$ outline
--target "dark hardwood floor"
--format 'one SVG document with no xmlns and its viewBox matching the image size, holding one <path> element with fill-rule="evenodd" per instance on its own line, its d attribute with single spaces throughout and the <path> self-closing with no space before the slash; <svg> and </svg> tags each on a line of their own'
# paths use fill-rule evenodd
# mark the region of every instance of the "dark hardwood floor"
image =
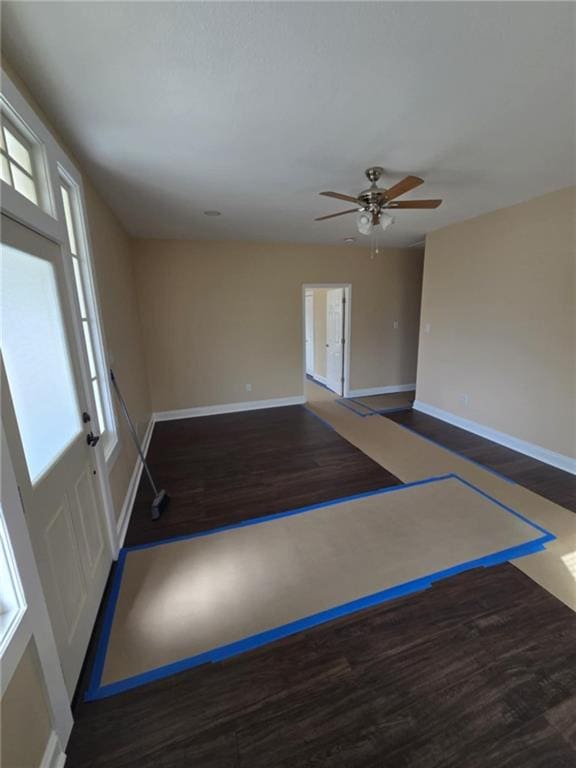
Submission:
<svg viewBox="0 0 576 768">
<path fill-rule="evenodd" d="M 399 480 L 341 437 L 304 407 L 291 407 L 156 423 L 148 454 L 148 461 L 156 483 L 167 491 L 171 499 L 165 514 L 156 523 L 150 520 L 151 490 L 142 476 L 126 539 L 127 546 L 216 527 L 387 486 L 400 484 Z"/>
<path fill-rule="evenodd" d="M 576 763 L 576 615 L 510 564 L 468 572 L 440 583 L 423 592 L 358 613 L 229 660 L 188 671 L 111 698 L 89 703 L 79 700 L 75 708 L 76 721 L 68 748 L 67 768 L 293 768 L 325 766 L 335 768 L 572 768 Z M 149 453 L 159 481 L 173 496 L 168 514 L 155 529 L 148 519 L 149 493 L 142 485 L 129 531 L 131 543 L 166 537 L 399 482 L 301 407 L 158 424 Z"/>
<path fill-rule="evenodd" d="M 109 699 L 78 705 L 66 768 L 293 768 L 308 766 L 362 768 L 574 768 L 576 756 L 576 615 L 507 563 L 499 567 L 469 572 L 438 584 L 427 591 L 362 612 L 227 661 L 183 673 Z"/>
<path fill-rule="evenodd" d="M 576 513 L 576 477 L 570 474 L 469 432 L 427 415 L 413 410 L 409 410 L 384 416 L 462 455 L 494 470 L 523 486 Z"/>
</svg>

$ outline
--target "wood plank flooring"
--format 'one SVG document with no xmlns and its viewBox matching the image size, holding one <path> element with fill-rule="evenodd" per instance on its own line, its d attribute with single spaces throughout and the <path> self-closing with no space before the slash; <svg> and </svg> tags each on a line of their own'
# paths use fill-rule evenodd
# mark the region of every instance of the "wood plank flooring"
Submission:
<svg viewBox="0 0 576 768">
<path fill-rule="evenodd" d="M 462 455 L 499 472 L 519 484 L 562 506 L 576 512 L 576 477 L 570 474 L 469 432 L 427 415 L 413 410 L 406 411 L 384 416 Z"/>
<path fill-rule="evenodd" d="M 342 768 L 573 768 L 576 762 L 576 615 L 510 564 L 464 573 L 416 595 L 390 602 L 218 664 L 207 665 L 99 702 L 76 704 L 74 729 L 68 748 L 67 768 L 289 768 L 319 766 Z M 306 411 L 298 407 L 157 425 L 150 451 L 159 480 L 174 497 L 169 513 L 156 530 L 148 520 L 147 491 L 142 487 L 129 533 L 134 543 L 307 504 L 399 482 Z"/>
<path fill-rule="evenodd" d="M 288 510 L 370 490 L 400 484 L 399 480 L 346 441 L 308 410 L 300 406 L 156 423 L 148 454 L 149 465 L 158 486 L 166 489 L 171 499 L 165 514 L 156 523 L 150 520 L 151 491 L 144 476 L 141 481 L 126 539 L 126 545 L 138 544 L 238 522 L 242 520 Z"/>
</svg>

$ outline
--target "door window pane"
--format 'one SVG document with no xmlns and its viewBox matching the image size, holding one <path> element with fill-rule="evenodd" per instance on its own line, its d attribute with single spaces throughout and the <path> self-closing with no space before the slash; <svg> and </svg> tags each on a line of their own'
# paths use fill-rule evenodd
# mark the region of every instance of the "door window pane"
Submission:
<svg viewBox="0 0 576 768">
<path fill-rule="evenodd" d="M 0 153 L 2 160 L 2 170 L 1 177 L 4 182 L 14 187 L 14 189 L 38 206 L 38 195 L 34 175 L 33 158 L 29 148 L 16 129 L 3 124 L 0 128 Z"/>
<path fill-rule="evenodd" d="M 71 366 L 53 265 L 45 260 L 3 244 L 1 248 L 1 266 L 2 287 L 0 299 L 2 353 L 31 481 L 37 480 L 52 464 L 81 431 L 78 400 Z"/>
<path fill-rule="evenodd" d="M 95 402 L 97 411 L 97 431 L 103 434 L 105 427 L 100 390 L 98 380 L 94 379 L 92 382 L 94 397 Z"/>
<path fill-rule="evenodd" d="M 31 175 L 33 174 L 30 154 L 27 148 L 5 127 L 6 145 L 9 156 L 13 159 L 25 170 Z"/>
<path fill-rule="evenodd" d="M 10 185 L 12 184 L 9 167 L 9 163 L 7 158 L 5 155 L 1 155 L 1 177 L 4 182 Z"/>
<path fill-rule="evenodd" d="M 65 217 L 65 221 L 69 242 L 70 250 L 73 255 L 77 255 L 77 248 L 73 216 L 69 190 L 62 184 L 61 189 Z"/>
<path fill-rule="evenodd" d="M 82 323 L 86 349 L 89 365 L 91 380 L 97 376 L 95 362 L 93 351 L 90 335 L 90 331 L 87 320 L 83 320 Z"/>
<path fill-rule="evenodd" d="M 76 257 L 72 257 L 75 282 L 75 284 L 79 303 L 81 318 L 87 318 L 87 313 L 82 281 L 79 262 Z"/>
<path fill-rule="evenodd" d="M 14 162 L 10 164 L 14 186 L 17 192 L 23 195 L 36 205 L 38 203 L 35 186 L 33 179 L 22 171 Z"/>
</svg>

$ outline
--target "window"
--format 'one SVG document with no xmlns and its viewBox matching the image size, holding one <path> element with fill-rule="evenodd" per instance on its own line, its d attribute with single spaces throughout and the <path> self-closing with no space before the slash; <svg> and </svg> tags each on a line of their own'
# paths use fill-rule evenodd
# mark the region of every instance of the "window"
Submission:
<svg viewBox="0 0 576 768">
<path fill-rule="evenodd" d="M 5 651 L 11 640 L 26 609 L 26 604 L 24 594 L 20 580 L 16 563 L 5 524 L 3 512 L 0 506 L 0 637 L 0 659 L 4 656 Z"/>
<path fill-rule="evenodd" d="M 85 262 L 85 250 L 82 246 L 83 221 L 82 221 L 77 189 L 62 176 L 60 180 L 60 190 L 67 236 L 69 256 L 72 263 L 74 282 L 81 319 L 83 339 L 89 368 L 90 381 L 97 413 L 91 415 L 95 430 L 101 435 L 107 456 L 111 452 L 116 442 L 114 416 L 108 387 L 104 383 L 107 379 L 107 372 L 102 353 L 95 320 L 95 301 L 89 279 L 89 271 Z"/>
<path fill-rule="evenodd" d="M 35 483 L 82 430 L 71 365 L 68 355 L 65 334 L 53 265 L 48 260 L 3 244 L 0 261 L 3 281 L 1 308 L 2 312 L 2 351 L 31 482 Z"/>
<path fill-rule="evenodd" d="M 11 124 L 7 124 L 4 120 L 1 126 L 0 135 L 1 179 L 33 203 L 38 206 L 38 194 L 33 165 L 32 148 L 26 140 Z"/>
</svg>

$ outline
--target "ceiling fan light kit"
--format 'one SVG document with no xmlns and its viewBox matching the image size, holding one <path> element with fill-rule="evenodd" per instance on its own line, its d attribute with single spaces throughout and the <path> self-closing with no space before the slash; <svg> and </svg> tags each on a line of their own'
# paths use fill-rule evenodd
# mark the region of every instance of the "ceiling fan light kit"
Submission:
<svg viewBox="0 0 576 768">
<path fill-rule="evenodd" d="M 442 203 L 441 199 L 397 201 L 396 198 L 414 189 L 424 183 L 423 179 L 416 176 L 408 176 L 387 190 L 377 186 L 378 181 L 384 173 L 384 169 L 378 165 L 367 169 L 365 175 L 371 183 L 370 187 L 360 193 L 357 197 L 330 191 L 320 192 L 321 195 L 344 201 L 355 203 L 357 207 L 340 212 L 319 217 L 314 220 L 321 221 L 334 218 L 351 213 L 356 213 L 356 225 L 359 233 L 368 237 L 379 224 L 384 232 L 394 223 L 395 219 L 384 212 L 388 209 L 435 209 Z"/>
</svg>

